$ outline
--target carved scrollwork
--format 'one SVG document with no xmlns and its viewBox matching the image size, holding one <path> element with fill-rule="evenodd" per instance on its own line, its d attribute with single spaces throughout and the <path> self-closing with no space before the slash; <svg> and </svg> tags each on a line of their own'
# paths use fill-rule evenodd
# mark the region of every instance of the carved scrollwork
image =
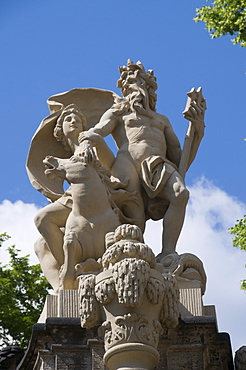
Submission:
<svg viewBox="0 0 246 370">
<path fill-rule="evenodd" d="M 138 337 L 140 341 L 141 342 L 152 346 L 156 348 L 157 348 L 159 339 L 159 336 L 162 330 L 161 323 L 157 320 L 152 320 L 152 322 L 145 316 L 139 320 L 138 329 Z"/>
<path fill-rule="evenodd" d="M 102 331 L 104 335 L 105 345 L 106 350 L 116 345 L 127 342 L 128 343 L 143 343 L 151 346 L 157 348 L 160 333 L 162 329 L 159 320 L 153 320 L 148 317 L 143 315 L 139 315 L 135 313 L 130 313 L 123 316 L 117 316 L 114 321 L 107 321 L 102 324 Z"/>
</svg>

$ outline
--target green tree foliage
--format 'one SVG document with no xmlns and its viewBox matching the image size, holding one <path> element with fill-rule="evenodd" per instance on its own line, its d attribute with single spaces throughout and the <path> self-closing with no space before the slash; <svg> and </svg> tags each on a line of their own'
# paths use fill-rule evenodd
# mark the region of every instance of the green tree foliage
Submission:
<svg viewBox="0 0 246 370">
<path fill-rule="evenodd" d="M 228 34 L 233 36 L 232 40 L 234 44 L 240 43 L 244 48 L 246 45 L 246 0 L 215 0 L 212 2 L 208 0 L 211 5 L 196 9 L 196 17 L 194 18 L 196 22 L 202 21 L 206 23 L 206 28 L 210 33 L 211 37 L 214 38 L 224 35 Z"/>
<path fill-rule="evenodd" d="M 7 265 L 0 264 L 0 343 L 3 345 L 17 345 L 23 348 L 27 346 L 31 333 L 33 324 L 36 323 L 44 304 L 45 298 L 48 293 L 48 289 L 51 288 L 44 276 L 42 276 L 40 265 L 29 265 L 29 256 L 21 257 L 18 256 L 19 250 L 14 246 L 10 246 L 7 250 L 11 259 Z M 3 242 L 9 238 L 6 233 L 0 235 L 0 248 Z"/>
<path fill-rule="evenodd" d="M 229 230 L 232 235 L 236 235 L 233 238 L 233 246 L 236 247 L 240 247 L 240 249 L 246 251 L 246 214 L 243 219 L 237 221 L 237 222 L 234 227 L 230 228 Z M 246 279 L 242 280 L 241 288 L 245 290 L 246 290 Z"/>
</svg>

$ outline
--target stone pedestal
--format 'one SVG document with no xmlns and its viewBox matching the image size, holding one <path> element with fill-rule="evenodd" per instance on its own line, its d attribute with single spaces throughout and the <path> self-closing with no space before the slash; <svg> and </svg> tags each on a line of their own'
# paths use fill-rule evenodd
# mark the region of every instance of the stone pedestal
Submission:
<svg viewBox="0 0 246 370">
<path fill-rule="evenodd" d="M 88 329 L 81 328 L 81 322 L 79 316 L 78 292 L 74 290 L 65 290 L 60 292 L 58 296 L 48 296 L 46 303 L 38 324 L 34 325 L 33 332 L 29 347 L 25 356 L 17 370 L 97 370 L 106 369 L 105 362 L 113 369 L 126 369 L 126 357 L 129 361 L 128 368 L 135 369 L 133 366 L 135 351 L 139 359 L 140 348 L 134 348 L 138 343 L 127 343 L 120 347 L 121 354 L 117 352 L 117 346 L 105 352 L 103 338 L 98 336 L 98 328 Z M 203 306 L 201 285 L 198 281 L 191 281 L 179 280 L 178 284 L 179 290 L 179 323 L 176 328 L 167 330 L 160 336 L 159 345 L 155 350 L 151 347 L 149 351 L 143 348 L 144 354 L 141 369 L 149 370 L 153 368 L 153 360 L 158 362 L 154 370 L 210 370 L 228 370 L 233 369 L 233 362 L 229 335 L 225 333 L 218 333 L 216 315 L 214 306 Z M 122 356 L 123 360 L 122 367 L 119 362 Z M 144 303 L 142 309 L 144 314 Z M 155 359 L 157 355 L 159 362 Z"/>
<path fill-rule="evenodd" d="M 97 329 L 93 330 L 88 330 L 81 328 L 80 322 L 80 318 L 48 318 L 45 323 L 34 325 L 31 339 L 25 356 L 19 365 L 17 370 L 93 370 L 101 370 L 105 369 L 102 358 L 104 354 L 104 350 L 103 343 L 97 337 Z"/>
<path fill-rule="evenodd" d="M 182 282 L 178 282 L 179 292 L 179 311 L 181 318 L 201 316 L 212 316 L 216 318 L 215 306 L 203 306 L 202 298 L 202 294 L 200 286 L 196 281 L 193 282 L 186 283 Z M 59 295 L 51 295 L 47 296 L 44 308 L 38 322 L 41 323 L 45 323 L 46 319 L 50 317 L 79 317 L 78 292 L 75 290 L 64 290 L 60 291 Z"/>
<path fill-rule="evenodd" d="M 107 370 L 103 363 L 104 349 L 104 343 L 97 334 L 97 328 L 90 330 L 81 328 L 80 321 L 78 318 L 48 318 L 46 323 L 38 324 L 34 324 L 32 336 L 26 355 L 17 369 L 22 370 Z M 160 360 L 155 370 L 207 370 L 211 369 L 216 370 L 233 370 L 233 364 L 229 334 L 223 333 L 218 333 L 216 319 L 210 316 L 194 316 L 180 319 L 177 327 L 169 332 L 162 335 L 159 341 L 158 351 L 160 356 Z M 131 354 L 127 353 L 130 361 Z"/>
<path fill-rule="evenodd" d="M 209 316 L 200 316 L 198 317 L 186 317 L 184 320 L 180 319 L 179 325 L 173 330 L 169 331 L 168 336 L 164 336 L 160 339 L 158 349 L 160 356 L 160 361 L 155 370 L 161 370 L 165 369 L 170 370 L 190 369 L 195 370 L 232 370 L 234 369 L 231 349 L 230 338 L 227 333 L 219 333 L 217 327 L 216 318 Z"/>
</svg>

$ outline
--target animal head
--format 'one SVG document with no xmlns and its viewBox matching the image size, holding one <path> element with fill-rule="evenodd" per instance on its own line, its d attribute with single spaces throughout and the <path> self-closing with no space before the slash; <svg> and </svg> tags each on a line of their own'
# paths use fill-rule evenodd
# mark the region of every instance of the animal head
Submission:
<svg viewBox="0 0 246 370">
<path fill-rule="evenodd" d="M 85 179 L 85 177 L 91 176 L 89 168 L 98 169 L 101 163 L 96 159 L 94 152 L 95 151 L 85 150 L 80 153 L 75 154 L 68 159 L 59 158 L 51 156 L 47 156 L 43 161 L 45 168 L 45 174 L 48 178 L 52 178 L 59 177 L 63 179 L 68 181 L 69 183 L 76 182 L 80 180 Z"/>
<path fill-rule="evenodd" d="M 66 178 L 66 173 L 65 166 L 67 162 L 70 159 L 64 159 L 51 156 L 46 156 L 44 160 L 43 159 L 43 163 L 45 167 L 45 172 L 44 170 L 45 175 L 49 178 L 59 177 L 64 178 Z"/>
</svg>

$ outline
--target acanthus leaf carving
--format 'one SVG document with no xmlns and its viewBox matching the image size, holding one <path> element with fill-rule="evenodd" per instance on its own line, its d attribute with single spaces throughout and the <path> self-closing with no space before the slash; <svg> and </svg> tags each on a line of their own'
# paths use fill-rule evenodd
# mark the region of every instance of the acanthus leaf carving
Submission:
<svg viewBox="0 0 246 370">
<path fill-rule="evenodd" d="M 151 346 L 157 348 L 160 332 L 161 334 L 162 328 L 160 323 L 158 320 L 154 320 L 145 315 L 139 315 L 135 313 L 129 313 L 122 316 L 115 317 L 114 321 L 105 321 L 102 325 L 102 331 L 104 335 L 105 343 L 105 349 L 107 350 L 112 347 L 120 344 L 125 342 L 130 343 L 140 342 Z"/>
</svg>

